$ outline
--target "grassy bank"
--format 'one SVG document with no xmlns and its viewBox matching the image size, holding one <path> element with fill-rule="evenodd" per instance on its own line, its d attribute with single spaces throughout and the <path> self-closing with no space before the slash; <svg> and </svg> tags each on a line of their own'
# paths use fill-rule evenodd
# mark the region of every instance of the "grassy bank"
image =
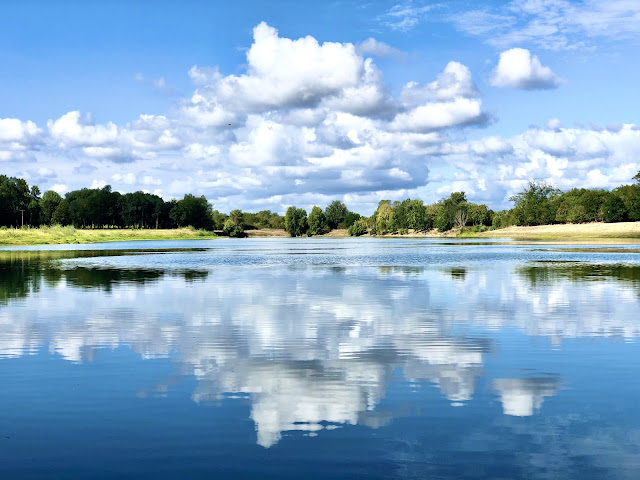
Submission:
<svg viewBox="0 0 640 480">
<path fill-rule="evenodd" d="M 464 231 L 457 237 L 470 238 L 510 238 L 516 240 L 601 240 L 636 240 L 640 242 L 640 222 L 600 223 L 574 224 L 544 225 L 530 227 L 514 226 L 501 229 L 475 233 L 470 231 Z"/>
<path fill-rule="evenodd" d="M 0 246 L 40 245 L 49 244 L 77 244 L 140 240 L 171 240 L 194 239 L 208 239 L 218 237 L 212 232 L 190 228 L 164 229 L 79 229 L 69 226 L 65 227 L 59 226 L 37 228 L 25 228 L 21 229 L 5 228 L 0 229 Z"/>
</svg>

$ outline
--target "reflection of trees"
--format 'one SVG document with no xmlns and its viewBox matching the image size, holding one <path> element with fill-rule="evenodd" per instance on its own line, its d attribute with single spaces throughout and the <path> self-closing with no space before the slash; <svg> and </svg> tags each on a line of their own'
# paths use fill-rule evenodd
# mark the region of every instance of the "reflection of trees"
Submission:
<svg viewBox="0 0 640 480">
<path fill-rule="evenodd" d="M 69 251 L 35 250 L 31 251 L 0 251 L 0 305 L 14 298 L 23 298 L 38 291 L 43 283 L 50 287 L 54 287 L 63 281 L 72 286 L 88 288 L 96 288 L 110 291 L 113 285 L 124 283 L 135 284 L 143 284 L 157 280 L 167 273 L 157 269 L 127 269 L 92 267 L 84 267 L 66 268 L 54 261 L 59 260 L 77 258 L 93 258 L 117 256 L 131 254 L 131 251 L 103 251 L 99 250 Z M 178 270 L 172 273 L 180 275 L 187 281 L 205 280 L 209 272 L 200 270 Z M 155 253 L 165 253 L 170 252 L 163 250 L 154 250 Z"/>
<path fill-rule="evenodd" d="M 615 280 L 625 283 L 627 282 L 636 286 L 640 285 L 640 267 L 636 265 L 624 264 L 597 264 L 573 262 L 541 262 L 516 268 L 517 274 L 528 281 L 532 287 L 541 286 L 548 286 L 550 283 L 561 280 L 568 280 L 572 282 L 597 281 L 606 281 Z"/>
</svg>

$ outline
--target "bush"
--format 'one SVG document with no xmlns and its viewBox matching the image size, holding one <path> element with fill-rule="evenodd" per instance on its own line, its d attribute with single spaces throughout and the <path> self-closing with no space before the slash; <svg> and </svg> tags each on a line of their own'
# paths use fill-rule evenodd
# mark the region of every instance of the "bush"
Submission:
<svg viewBox="0 0 640 480">
<path fill-rule="evenodd" d="M 359 236 L 367 234 L 367 223 L 365 219 L 358 219 L 348 228 L 348 232 L 350 236 Z"/>
</svg>

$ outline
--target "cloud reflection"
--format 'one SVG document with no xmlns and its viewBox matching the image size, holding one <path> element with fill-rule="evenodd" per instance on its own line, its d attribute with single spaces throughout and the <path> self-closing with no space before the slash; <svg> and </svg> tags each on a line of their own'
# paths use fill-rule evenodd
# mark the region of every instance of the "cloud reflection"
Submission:
<svg viewBox="0 0 640 480">
<path fill-rule="evenodd" d="M 543 335 L 555 340 L 569 337 L 622 335 L 636 338 L 640 332 L 637 297 L 631 290 L 628 302 L 620 301 L 630 291 L 615 283 L 593 282 L 578 288 L 573 280 L 562 277 L 553 282 L 533 282 L 528 274 L 499 267 L 442 270 L 411 267 L 370 267 L 228 268 L 222 275 L 204 272 L 94 268 L 58 269 L 39 265 L 25 268 L 29 288 L 17 288 L 18 295 L 4 294 L 6 304 L 0 311 L 0 358 L 34 353 L 45 346 L 53 353 L 73 362 L 90 361 L 96 349 L 127 345 L 144 358 L 170 357 L 182 374 L 195 376 L 199 381 L 192 400 L 201 403 L 217 402 L 229 394 L 249 397 L 259 445 L 269 447 L 278 442 L 284 432 L 297 430 L 312 433 L 346 424 L 381 425 L 389 421 L 388 415 L 376 412 L 395 370 L 399 370 L 406 382 L 432 383 L 452 405 L 461 405 L 472 399 L 487 356 L 494 348 L 486 330 L 515 325 L 530 335 Z M 492 381 L 507 416 L 530 416 L 540 409 L 545 398 L 558 394 L 559 378 L 533 378 L 517 379 L 503 378 Z"/>
</svg>

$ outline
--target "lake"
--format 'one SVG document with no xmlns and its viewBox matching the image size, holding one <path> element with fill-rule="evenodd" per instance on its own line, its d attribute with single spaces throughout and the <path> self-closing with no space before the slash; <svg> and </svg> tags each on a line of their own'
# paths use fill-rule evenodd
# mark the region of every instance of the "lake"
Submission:
<svg viewBox="0 0 640 480">
<path fill-rule="evenodd" d="M 291 479 L 362 478 L 471 479 L 640 479 L 640 342 L 640 254 L 621 246 L 617 252 L 568 251 L 566 247 L 439 239 L 326 239 L 322 238 L 177 241 L 5 248 L 0 251 L 0 475 L 2 479 L 203 478 Z"/>
</svg>

